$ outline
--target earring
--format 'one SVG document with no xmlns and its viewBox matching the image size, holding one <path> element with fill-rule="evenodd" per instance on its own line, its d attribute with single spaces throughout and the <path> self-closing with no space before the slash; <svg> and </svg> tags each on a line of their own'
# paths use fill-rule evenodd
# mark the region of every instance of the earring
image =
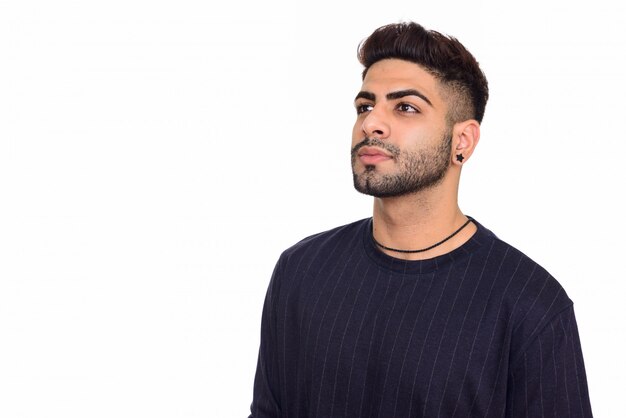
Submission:
<svg viewBox="0 0 626 418">
<path fill-rule="evenodd" d="M 464 159 L 464 156 L 461 154 L 457 154 L 456 157 L 457 161 L 462 163 Z"/>
</svg>

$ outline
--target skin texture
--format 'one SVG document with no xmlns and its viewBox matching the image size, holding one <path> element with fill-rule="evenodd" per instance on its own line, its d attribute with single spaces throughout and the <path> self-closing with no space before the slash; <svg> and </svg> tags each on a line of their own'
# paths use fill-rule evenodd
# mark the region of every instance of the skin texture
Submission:
<svg viewBox="0 0 626 418">
<path fill-rule="evenodd" d="M 453 98 L 446 93 L 440 82 L 417 64 L 397 59 L 386 59 L 373 64 L 368 71 L 355 101 L 357 115 L 352 136 L 352 164 L 355 186 L 360 191 L 375 196 L 373 220 L 375 239 L 388 247 L 403 249 L 417 249 L 427 247 L 443 239 L 467 221 L 458 205 L 458 189 L 462 164 L 467 164 L 479 139 L 481 125 L 472 119 L 452 124 L 446 117 L 450 108 L 454 106 Z M 466 242 L 477 229 L 472 224 L 451 240 L 429 251 L 417 254 L 404 254 L 382 250 L 393 257 L 416 260 L 430 258 L 446 253 Z M 455 158 L 459 153 L 464 157 L 462 162 Z"/>
<path fill-rule="evenodd" d="M 446 132 L 435 145 L 412 151 L 402 150 L 376 137 L 366 138 L 354 146 L 351 154 L 352 160 L 354 186 L 359 192 L 381 198 L 400 196 L 417 192 L 435 185 L 444 177 L 449 164 L 448 158 L 450 143 L 449 132 Z M 387 151 L 389 156 L 394 160 L 398 169 L 395 173 L 381 173 L 378 164 L 371 163 L 367 160 L 377 159 L 374 157 L 379 154 L 377 148 Z M 357 172 L 355 168 L 359 163 L 365 167 Z M 401 105 L 397 111 L 403 112 L 402 107 L 407 105 Z"/>
</svg>

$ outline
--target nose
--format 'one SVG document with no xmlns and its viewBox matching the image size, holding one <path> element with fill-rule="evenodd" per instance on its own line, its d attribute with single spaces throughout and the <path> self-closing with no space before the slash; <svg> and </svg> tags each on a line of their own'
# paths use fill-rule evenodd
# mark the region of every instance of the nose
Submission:
<svg viewBox="0 0 626 418">
<path fill-rule="evenodd" d="M 365 117 L 362 124 L 362 130 L 366 137 L 375 137 L 381 139 L 388 138 L 390 131 L 390 127 L 385 117 L 383 109 L 378 108 L 374 107 Z"/>
</svg>

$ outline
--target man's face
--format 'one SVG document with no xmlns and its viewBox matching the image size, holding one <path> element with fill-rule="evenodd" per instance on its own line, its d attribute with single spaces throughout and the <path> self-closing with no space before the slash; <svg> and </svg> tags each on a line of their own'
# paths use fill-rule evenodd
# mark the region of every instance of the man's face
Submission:
<svg viewBox="0 0 626 418">
<path fill-rule="evenodd" d="M 357 116 L 352 135 L 352 167 L 355 187 L 359 192 L 377 197 L 392 197 L 415 193 L 438 184 L 447 171 L 451 156 L 451 128 L 446 122 L 447 107 L 440 94 L 440 88 L 436 79 L 416 64 L 398 59 L 386 59 L 373 64 L 368 71 L 355 101 Z"/>
</svg>

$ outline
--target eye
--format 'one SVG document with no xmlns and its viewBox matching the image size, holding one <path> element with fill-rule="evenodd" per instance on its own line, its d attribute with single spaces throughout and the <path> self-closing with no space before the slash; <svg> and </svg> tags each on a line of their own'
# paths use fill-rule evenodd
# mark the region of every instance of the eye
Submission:
<svg viewBox="0 0 626 418">
<path fill-rule="evenodd" d="M 358 104 L 355 106 L 358 115 L 371 111 L 373 107 L 373 105 L 369 104 Z"/>
<path fill-rule="evenodd" d="M 398 110 L 405 113 L 420 113 L 419 109 L 412 105 L 407 103 L 400 103 L 397 107 Z"/>
</svg>

